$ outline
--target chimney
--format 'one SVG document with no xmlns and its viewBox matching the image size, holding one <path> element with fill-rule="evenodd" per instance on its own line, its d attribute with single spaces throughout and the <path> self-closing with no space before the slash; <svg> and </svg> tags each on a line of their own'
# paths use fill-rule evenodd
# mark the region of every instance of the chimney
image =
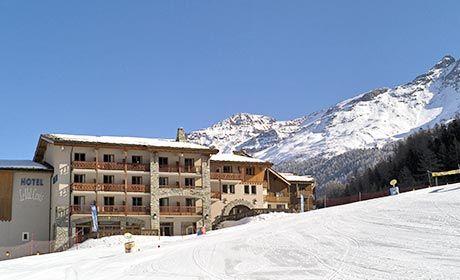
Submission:
<svg viewBox="0 0 460 280">
<path fill-rule="evenodd" d="M 185 132 L 183 128 L 178 128 L 177 131 L 176 141 L 179 142 L 186 142 L 187 140 Z"/>
</svg>

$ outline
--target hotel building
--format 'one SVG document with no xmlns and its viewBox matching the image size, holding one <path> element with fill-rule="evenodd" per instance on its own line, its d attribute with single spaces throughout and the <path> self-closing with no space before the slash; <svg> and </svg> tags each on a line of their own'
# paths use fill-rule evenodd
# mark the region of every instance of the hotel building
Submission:
<svg viewBox="0 0 460 280">
<path fill-rule="evenodd" d="M 0 160 L 0 250 L 10 252 L 7 246 L 19 246 L 28 242 L 33 236 L 34 240 L 48 241 L 50 251 L 64 250 L 70 245 L 96 235 L 92 231 L 91 205 L 95 205 L 98 212 L 98 237 L 126 233 L 149 235 L 183 235 L 195 233 L 198 228 L 204 227 L 209 231 L 222 217 L 251 210 L 299 210 L 299 198 L 302 193 L 308 201 L 305 210 L 313 209 L 314 202 L 314 180 L 310 177 L 279 173 L 272 169 L 272 163 L 254 158 L 243 153 L 219 154 L 217 149 L 187 142 L 183 129 L 179 129 L 175 140 L 128 137 L 88 136 L 57 134 L 44 134 L 40 136 L 33 161 L 24 161 L 20 165 Z M 41 248 L 39 252 L 47 252 L 47 249 Z M 32 254 L 29 250 L 21 255 Z"/>
<path fill-rule="evenodd" d="M 216 154 L 218 150 L 195 144 L 186 142 L 183 130 L 179 130 L 176 141 L 145 138 L 80 136 L 53 134 L 41 135 L 33 161 L 49 165 L 54 169 L 51 192 L 51 217 L 52 239 L 56 241 L 56 249 L 69 243 L 69 239 L 76 235 L 88 235 L 91 231 L 91 204 L 97 205 L 99 229 L 102 234 L 118 233 L 124 231 L 140 234 L 180 235 L 193 233 L 197 227 L 211 228 L 211 206 L 209 165 L 211 155 Z"/>
</svg>

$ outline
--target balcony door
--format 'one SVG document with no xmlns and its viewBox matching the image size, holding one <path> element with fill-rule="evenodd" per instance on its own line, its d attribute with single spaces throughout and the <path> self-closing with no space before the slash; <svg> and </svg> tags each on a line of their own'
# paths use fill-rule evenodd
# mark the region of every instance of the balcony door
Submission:
<svg viewBox="0 0 460 280">
<path fill-rule="evenodd" d="M 160 223 L 160 235 L 163 236 L 172 236 L 173 234 L 173 223 Z"/>
</svg>

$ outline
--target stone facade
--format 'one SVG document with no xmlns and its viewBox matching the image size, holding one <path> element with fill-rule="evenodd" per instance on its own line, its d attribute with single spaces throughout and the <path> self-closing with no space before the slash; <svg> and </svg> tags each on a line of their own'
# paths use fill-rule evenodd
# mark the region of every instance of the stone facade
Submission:
<svg viewBox="0 0 460 280">
<path fill-rule="evenodd" d="M 159 172 L 158 153 L 151 153 L 150 158 L 150 184 L 151 198 L 150 207 L 151 229 L 160 230 L 160 222 L 159 215 L 160 211 L 159 202 L 160 197 L 158 195 L 160 189 L 159 186 Z"/>
</svg>

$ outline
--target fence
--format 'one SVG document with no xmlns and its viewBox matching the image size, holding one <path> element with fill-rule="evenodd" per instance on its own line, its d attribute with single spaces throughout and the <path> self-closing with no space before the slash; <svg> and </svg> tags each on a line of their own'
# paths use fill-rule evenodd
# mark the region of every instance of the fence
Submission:
<svg viewBox="0 0 460 280">
<path fill-rule="evenodd" d="M 328 207 L 341 205 L 361 201 L 378 198 L 386 196 L 390 195 L 389 194 L 389 190 L 383 190 L 381 191 L 369 193 L 359 193 L 354 195 L 342 197 L 332 198 L 325 198 L 320 206 L 324 207 Z M 410 187 L 400 188 L 400 193 L 416 190 L 421 189 L 429 187 L 424 185 L 422 186 Z"/>
<path fill-rule="evenodd" d="M 53 249 L 55 241 L 30 241 L 20 245 L 14 246 L 0 247 L 0 261 L 3 260 L 10 259 L 27 256 L 37 255 L 49 253 Z"/>
</svg>

